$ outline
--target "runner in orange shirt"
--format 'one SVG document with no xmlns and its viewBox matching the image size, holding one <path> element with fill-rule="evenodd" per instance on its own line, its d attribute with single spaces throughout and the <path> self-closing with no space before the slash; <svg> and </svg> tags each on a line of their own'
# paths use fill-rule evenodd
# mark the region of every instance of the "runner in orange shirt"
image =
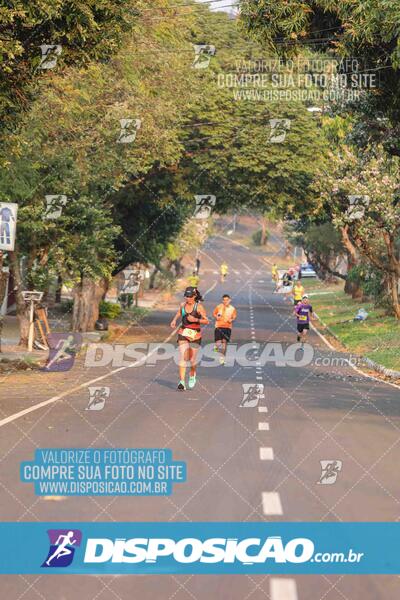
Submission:
<svg viewBox="0 0 400 600">
<path fill-rule="evenodd" d="M 232 329 L 232 325 L 237 316 L 237 311 L 231 304 L 231 299 L 228 294 L 224 294 L 222 298 L 222 303 L 217 306 L 214 310 L 213 315 L 216 319 L 215 330 L 215 350 L 221 353 L 220 363 L 224 365 L 227 346 L 228 342 L 230 341 Z"/>
</svg>

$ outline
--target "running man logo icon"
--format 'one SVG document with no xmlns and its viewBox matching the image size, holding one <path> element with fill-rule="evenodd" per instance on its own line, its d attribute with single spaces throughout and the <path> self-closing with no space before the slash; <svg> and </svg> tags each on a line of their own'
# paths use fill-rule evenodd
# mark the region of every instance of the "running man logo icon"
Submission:
<svg viewBox="0 0 400 600">
<path fill-rule="evenodd" d="M 125 143 L 125 144 L 134 142 L 136 138 L 138 131 L 141 127 L 142 122 L 141 119 L 133 119 L 120 119 L 120 127 L 121 127 L 118 139 L 117 138 L 117 143 Z"/>
<path fill-rule="evenodd" d="M 290 119 L 282 118 L 284 119 L 270 119 L 269 121 L 271 129 L 270 133 L 269 142 L 272 143 L 279 143 L 284 142 L 288 131 L 290 130 L 291 124 Z"/>
<path fill-rule="evenodd" d="M 57 195 L 45 195 L 46 203 L 46 209 L 44 217 L 45 220 L 53 220 L 58 218 L 61 216 L 63 208 L 67 203 L 67 196 L 62 194 Z"/>
<path fill-rule="evenodd" d="M 50 543 L 50 547 L 46 558 L 41 567 L 48 568 L 53 568 L 68 567 L 72 562 L 74 557 L 75 549 L 81 545 L 82 537 L 82 532 L 79 530 L 65 530 L 56 529 L 47 531 Z"/>
<path fill-rule="evenodd" d="M 90 397 L 88 404 L 85 410 L 89 410 L 98 411 L 102 410 L 104 408 L 106 399 L 110 397 L 110 388 L 105 386 L 101 387 L 95 386 L 91 386 L 88 388 Z"/>
<path fill-rule="evenodd" d="M 39 67 L 41 69 L 51 69 L 55 67 L 57 63 L 57 59 L 59 55 L 61 55 L 62 50 L 62 46 L 59 44 L 44 44 L 40 46 L 42 55 L 41 60 Z"/>
<path fill-rule="evenodd" d="M 366 209 L 368 208 L 370 201 L 370 197 L 367 195 L 348 195 L 349 204 L 349 208 L 347 210 L 347 219 L 351 222 L 362 219 L 364 217 Z"/>
<path fill-rule="evenodd" d="M 72 367 L 74 363 L 76 355 L 80 349 L 82 341 L 82 336 L 77 333 L 56 333 L 48 335 L 48 340 L 50 347 L 48 359 L 46 364 L 43 368 L 44 371 L 53 372 L 60 372 L 69 371 Z"/>
<path fill-rule="evenodd" d="M 241 402 L 239 406 L 241 407 L 252 408 L 256 407 L 261 399 L 264 399 L 265 395 L 264 394 L 264 384 L 242 384 L 243 390 L 243 397 Z"/>
<path fill-rule="evenodd" d="M 321 476 L 317 484 L 327 485 L 331 485 L 335 483 L 337 479 L 338 475 L 342 468 L 342 461 L 338 460 L 320 460 L 321 470 Z"/>
<path fill-rule="evenodd" d="M 211 61 L 211 57 L 215 55 L 216 49 L 214 45 L 200 45 L 192 44 L 195 52 L 195 56 L 192 64 L 192 68 L 199 69 L 204 69 L 208 67 Z"/>
<path fill-rule="evenodd" d="M 216 195 L 195 195 L 196 205 L 194 216 L 197 219 L 206 219 L 210 217 L 212 210 L 216 203 Z"/>
</svg>

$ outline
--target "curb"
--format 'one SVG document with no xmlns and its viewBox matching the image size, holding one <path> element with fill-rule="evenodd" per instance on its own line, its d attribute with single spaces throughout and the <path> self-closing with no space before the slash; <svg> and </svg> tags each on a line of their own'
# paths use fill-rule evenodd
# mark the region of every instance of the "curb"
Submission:
<svg viewBox="0 0 400 600">
<path fill-rule="evenodd" d="M 362 361 L 364 365 L 387 377 L 391 379 L 400 380 L 400 371 L 393 370 L 386 367 L 366 357 L 362 356 L 357 357 Z M 342 345 L 345 349 L 346 347 L 343 342 L 338 337 L 321 319 L 315 312 L 314 314 L 321 325 L 322 325 L 326 332 Z"/>
</svg>

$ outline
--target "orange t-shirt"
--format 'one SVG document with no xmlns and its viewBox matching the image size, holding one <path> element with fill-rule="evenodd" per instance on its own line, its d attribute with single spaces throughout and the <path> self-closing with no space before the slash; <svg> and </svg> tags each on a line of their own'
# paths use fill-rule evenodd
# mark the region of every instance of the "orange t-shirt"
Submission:
<svg viewBox="0 0 400 600">
<path fill-rule="evenodd" d="M 232 305 L 226 306 L 221 303 L 214 309 L 213 316 L 217 319 L 216 323 L 216 327 L 221 328 L 232 328 L 232 323 L 229 321 L 235 319 L 237 315 L 237 311 Z"/>
</svg>

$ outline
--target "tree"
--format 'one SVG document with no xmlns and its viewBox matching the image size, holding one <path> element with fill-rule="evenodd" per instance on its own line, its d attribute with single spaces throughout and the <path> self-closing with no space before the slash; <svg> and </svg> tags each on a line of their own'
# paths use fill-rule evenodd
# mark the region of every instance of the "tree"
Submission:
<svg viewBox="0 0 400 600">
<path fill-rule="evenodd" d="M 400 269 L 400 251 L 398 243 L 400 236 L 400 213 L 399 190 L 400 162 L 398 157 L 388 157 L 381 146 L 368 149 L 370 150 L 358 157 L 349 147 L 344 147 L 339 156 L 332 155 L 331 164 L 335 166 L 330 173 L 325 175 L 324 180 L 320 179 L 318 185 L 325 201 L 331 205 L 335 224 L 348 235 L 350 242 L 365 260 L 383 273 L 389 290 L 393 312 L 397 319 L 400 319 L 399 291 Z"/>
<path fill-rule="evenodd" d="M 0 25 L 1 29 L 0 52 L 2 58 L 0 66 L 0 113 L 4 127 L 4 117 L 8 126 L 13 128 L 13 121 L 20 110 L 29 108 L 35 94 L 35 88 L 31 86 L 40 75 L 51 79 L 51 72 L 41 67 L 42 58 L 41 45 L 61 45 L 61 53 L 55 55 L 58 67 L 65 65 L 87 65 L 92 60 L 104 60 L 114 55 L 126 32 L 132 29 L 142 8 L 146 6 L 145 2 L 133 0 L 85 0 L 80 2 L 76 0 L 53 0 L 49 3 L 38 0 L 13 0 L 0 10 Z"/>
<path fill-rule="evenodd" d="M 343 269 L 343 262 L 345 251 L 340 234 L 330 221 L 327 220 L 313 221 L 304 217 L 287 225 L 286 230 L 287 235 L 290 241 L 298 246 L 302 246 L 308 260 L 314 267 L 319 276 L 323 281 L 333 277 L 337 277 L 346 281 L 347 276 Z"/>
<path fill-rule="evenodd" d="M 1 149 L 4 169 L 0 178 L 0 198 L 16 200 L 19 204 L 18 245 L 10 262 L 17 281 L 17 309 L 21 324 L 21 342 L 26 342 L 26 316 L 21 294 L 23 285 L 33 285 L 45 270 L 51 276 L 61 276 L 75 286 L 74 329 L 84 330 L 92 328 L 98 313 L 98 302 L 112 273 L 123 267 L 132 256 L 132 247 L 149 248 L 156 226 L 141 244 L 135 238 L 144 231 L 138 231 L 131 225 L 137 221 L 136 209 L 143 209 L 132 194 L 141 186 L 142 202 L 157 185 L 145 181 L 149 172 L 159 184 L 149 204 L 154 206 L 148 213 L 162 231 L 161 220 L 156 218 L 172 203 L 160 196 L 166 174 L 179 160 L 182 150 L 180 139 L 180 121 L 184 119 L 182 97 L 189 103 L 192 95 L 185 93 L 190 76 L 185 55 L 180 52 L 187 44 L 183 29 L 175 34 L 173 18 L 165 18 L 161 24 L 144 16 L 142 26 L 135 34 L 126 35 L 123 48 L 108 61 L 64 68 L 37 82 L 37 96 Z M 44 216 L 47 195 L 64 195 L 68 200 L 56 224 Z M 122 122 L 139 118 L 140 130 L 127 132 L 133 143 L 120 142 Z M 181 210 L 169 213 L 168 236 L 174 236 L 183 218 L 173 219 Z M 118 225 L 124 216 L 125 232 L 132 235 L 124 247 L 118 240 L 122 230 Z M 129 206 L 126 193 L 121 207 L 115 192 L 122 188 L 130 189 L 131 193 Z M 20 272 L 20 261 L 23 256 L 27 258 L 27 273 L 25 280 Z M 168 62 L 161 51 L 172 52 Z M 149 42 L 156 54 L 148 53 Z M 140 56 L 140 60 L 132 61 L 132 55 Z M 157 240 L 165 244 L 165 234 Z"/>
<path fill-rule="evenodd" d="M 217 19 L 213 17 L 206 22 L 213 24 L 212 34 L 209 27 L 196 33 L 198 42 L 215 43 L 217 52 L 207 69 L 199 71 L 198 76 L 203 85 L 193 111 L 193 124 L 188 130 L 185 142 L 186 150 L 185 166 L 196 171 L 197 193 L 216 195 L 218 212 L 226 212 L 233 209 L 243 208 L 260 212 L 279 210 L 281 214 L 292 214 L 301 203 L 304 210 L 312 210 L 313 200 L 310 194 L 310 186 L 317 168 L 323 162 L 326 151 L 325 139 L 318 132 L 318 125 L 301 101 L 293 98 L 283 102 L 269 98 L 267 94 L 275 91 L 270 83 L 261 89 L 261 98 L 248 92 L 259 92 L 254 83 L 247 89 L 246 64 L 260 59 L 261 47 L 245 39 L 237 22 L 231 20 L 225 15 L 219 15 Z"/>
</svg>

